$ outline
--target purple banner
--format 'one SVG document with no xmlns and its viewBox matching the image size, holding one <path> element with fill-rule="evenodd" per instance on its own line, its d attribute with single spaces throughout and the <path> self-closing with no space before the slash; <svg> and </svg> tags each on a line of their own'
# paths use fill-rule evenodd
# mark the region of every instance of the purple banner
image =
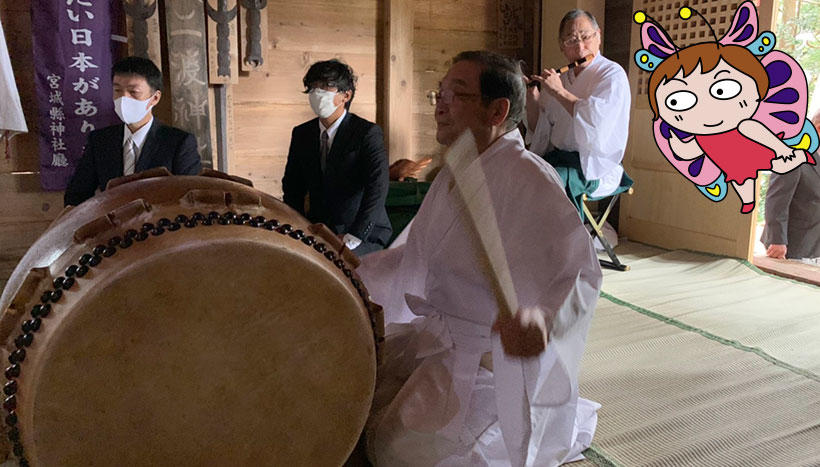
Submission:
<svg viewBox="0 0 820 467">
<path fill-rule="evenodd" d="M 32 0 L 31 9 L 36 96 L 38 107 L 38 132 L 42 185 L 44 190 L 64 190 L 81 156 L 89 131 L 119 122 L 113 108 L 110 72 L 112 64 L 111 27 L 111 7 L 113 0 Z"/>
</svg>

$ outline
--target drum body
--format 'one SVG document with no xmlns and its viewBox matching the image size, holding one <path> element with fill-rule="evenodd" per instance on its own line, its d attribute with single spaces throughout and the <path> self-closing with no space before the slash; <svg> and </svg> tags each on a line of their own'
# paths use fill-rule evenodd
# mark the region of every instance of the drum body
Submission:
<svg viewBox="0 0 820 467">
<path fill-rule="evenodd" d="M 0 302 L 0 339 L 9 362 L 4 389 L 7 431 L 15 454 L 33 465 L 340 465 L 350 454 L 366 421 L 375 385 L 376 347 L 382 328 L 380 309 L 372 303 L 354 271 L 356 260 L 328 231 L 312 225 L 281 202 L 250 187 L 225 179 L 201 177 L 147 177 L 113 187 L 59 217 L 32 247 L 12 274 Z"/>
</svg>

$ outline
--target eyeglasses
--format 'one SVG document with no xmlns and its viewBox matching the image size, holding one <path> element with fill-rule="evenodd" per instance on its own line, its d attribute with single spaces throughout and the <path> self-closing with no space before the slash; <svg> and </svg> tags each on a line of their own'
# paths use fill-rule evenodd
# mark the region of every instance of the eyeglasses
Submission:
<svg viewBox="0 0 820 467">
<path fill-rule="evenodd" d="M 481 93 L 468 93 L 456 92 L 447 88 L 446 90 L 432 90 L 427 92 L 427 97 L 431 106 L 435 106 L 439 102 L 445 105 L 450 105 L 455 97 L 462 99 L 481 96 Z"/>
<path fill-rule="evenodd" d="M 561 45 L 565 47 L 571 46 L 583 41 L 585 43 L 592 39 L 597 33 L 597 31 L 582 31 L 572 35 L 565 38 L 561 40 Z"/>
</svg>

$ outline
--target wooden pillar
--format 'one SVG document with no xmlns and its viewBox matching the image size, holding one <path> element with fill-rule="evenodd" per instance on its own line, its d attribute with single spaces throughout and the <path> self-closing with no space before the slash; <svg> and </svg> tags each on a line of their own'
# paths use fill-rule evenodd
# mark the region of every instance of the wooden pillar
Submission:
<svg viewBox="0 0 820 467">
<path fill-rule="evenodd" d="M 196 136 L 203 167 L 214 168 L 211 142 L 208 79 L 208 63 L 205 10 L 203 0 L 175 0 L 165 3 L 166 15 L 166 27 L 169 61 L 169 74 L 173 101 L 173 125 L 190 132 Z"/>
<path fill-rule="evenodd" d="M 391 162 L 403 158 L 415 160 L 413 121 L 413 70 L 414 58 L 413 53 L 414 17 L 413 0 L 386 0 L 384 4 L 385 12 L 385 58 L 383 62 L 385 67 L 384 110 L 384 124 L 385 140 Z"/>
</svg>

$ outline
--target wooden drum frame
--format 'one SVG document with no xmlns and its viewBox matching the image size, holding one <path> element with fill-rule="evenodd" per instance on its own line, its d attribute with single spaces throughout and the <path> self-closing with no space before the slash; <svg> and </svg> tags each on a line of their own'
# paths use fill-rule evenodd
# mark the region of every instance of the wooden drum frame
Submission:
<svg viewBox="0 0 820 467">
<path fill-rule="evenodd" d="M 222 173 L 208 171 L 199 176 L 170 176 L 163 168 L 113 180 L 107 190 L 75 208 L 67 209 L 31 247 L 11 276 L 0 300 L 0 341 L 10 365 L 5 372 L 5 426 L 10 448 L 23 465 L 341 465 L 353 449 L 367 418 L 374 391 L 378 350 L 383 337 L 382 313 L 354 271 L 359 261 L 324 225 L 312 225 L 280 201 Z"/>
</svg>

